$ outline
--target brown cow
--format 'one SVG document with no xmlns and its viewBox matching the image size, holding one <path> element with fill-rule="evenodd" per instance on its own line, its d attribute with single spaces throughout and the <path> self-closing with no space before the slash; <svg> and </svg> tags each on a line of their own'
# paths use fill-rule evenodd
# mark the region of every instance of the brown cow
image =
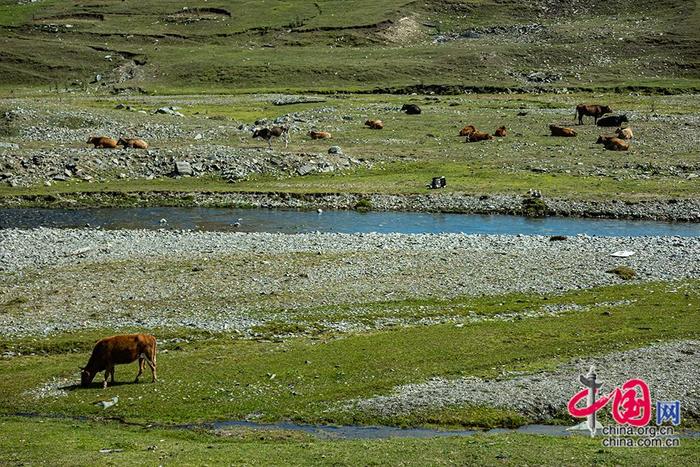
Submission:
<svg viewBox="0 0 700 467">
<path fill-rule="evenodd" d="M 95 148 L 112 148 L 112 149 L 117 147 L 117 140 L 107 137 L 102 136 L 98 137 L 90 137 L 85 143 L 93 144 Z"/>
<path fill-rule="evenodd" d="M 487 140 L 491 140 L 494 138 L 490 134 L 477 130 L 472 133 L 468 135 L 465 141 L 466 142 L 475 142 Z"/>
<path fill-rule="evenodd" d="M 365 122 L 365 125 L 369 127 L 371 129 L 383 129 L 384 125 L 382 121 L 377 119 L 370 119 Z"/>
<path fill-rule="evenodd" d="M 627 151 L 629 148 L 629 143 L 621 139 L 617 138 L 611 138 L 603 142 L 605 149 L 615 151 Z"/>
<path fill-rule="evenodd" d="M 91 356 L 86 366 L 81 369 L 81 386 L 88 387 L 97 373 L 105 370 L 105 376 L 103 387 L 107 387 L 108 376 L 111 375 L 111 381 L 114 385 L 114 368 L 116 364 L 127 364 L 138 360 L 139 370 L 134 382 L 136 383 L 143 372 L 144 362 L 147 362 L 152 372 L 153 382 L 156 382 L 156 340 L 154 336 L 145 334 L 132 334 L 128 335 L 118 335 L 102 339 L 94 346 Z"/>
<path fill-rule="evenodd" d="M 460 130 L 459 135 L 460 136 L 468 136 L 478 130 L 472 125 L 467 125 Z"/>
<path fill-rule="evenodd" d="M 125 148 L 148 149 L 149 146 L 148 143 L 141 139 L 135 138 L 120 138 L 117 143 L 117 145 L 121 145 Z"/>
<path fill-rule="evenodd" d="M 494 134 L 494 136 L 499 137 L 506 137 L 506 127 L 504 126 L 500 126 L 502 127 L 497 128 Z"/>
<path fill-rule="evenodd" d="M 612 109 L 606 105 L 594 105 L 580 104 L 576 106 L 575 119 L 578 115 L 578 120 L 580 125 L 583 124 L 583 116 L 585 115 L 594 116 L 594 123 L 597 123 L 598 118 L 607 113 L 611 113 Z"/>
<path fill-rule="evenodd" d="M 616 138 L 616 136 L 614 135 L 600 135 L 597 140 L 596 143 L 597 144 L 605 144 L 605 142 L 610 140 L 611 139 Z"/>
<path fill-rule="evenodd" d="M 625 128 L 617 128 L 616 131 L 617 136 L 621 139 L 632 139 L 633 137 L 633 132 L 631 127 L 627 127 Z"/>
<path fill-rule="evenodd" d="M 318 131 L 312 130 L 307 134 L 313 139 L 330 139 L 331 137 L 331 133 L 323 131 Z"/>
<path fill-rule="evenodd" d="M 598 123 L 598 119 L 604 115 L 612 112 L 612 110 L 609 106 L 605 105 L 581 104 L 576 106 L 576 113 L 574 114 L 574 118 L 578 117 L 578 124 L 583 126 L 583 115 L 590 115 L 593 119 L 593 123 Z"/>
<path fill-rule="evenodd" d="M 571 128 L 561 127 L 553 124 L 549 126 L 550 130 L 552 136 L 573 137 L 577 135 L 576 131 Z"/>
</svg>

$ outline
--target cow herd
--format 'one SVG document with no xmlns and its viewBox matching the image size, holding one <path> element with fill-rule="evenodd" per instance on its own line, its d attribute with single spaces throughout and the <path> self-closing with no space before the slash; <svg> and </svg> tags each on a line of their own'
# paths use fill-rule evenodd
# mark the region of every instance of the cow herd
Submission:
<svg viewBox="0 0 700 467">
<path fill-rule="evenodd" d="M 603 144 L 604 148 L 608 150 L 619 151 L 627 151 L 629 148 L 629 142 L 633 137 L 633 132 L 631 127 L 622 127 L 623 124 L 628 123 L 628 118 L 624 115 L 602 117 L 608 113 L 612 113 L 612 109 L 606 105 L 599 105 L 581 104 L 576 107 L 575 114 L 575 118 L 578 118 L 578 124 L 583 125 L 583 116 L 592 116 L 596 125 L 600 127 L 618 127 L 615 131 L 615 135 L 600 135 L 595 144 Z M 577 132 L 572 128 L 563 127 L 555 125 L 549 125 L 551 136 L 569 137 L 573 137 L 577 136 Z"/>
<path fill-rule="evenodd" d="M 103 136 L 91 137 L 85 142 L 88 144 L 93 144 L 95 148 L 107 148 L 114 149 L 121 145 L 125 148 L 147 149 L 149 145 L 144 140 L 136 138 L 120 138 L 116 140 L 112 138 Z"/>
<path fill-rule="evenodd" d="M 621 125 L 628 123 L 627 115 L 605 116 L 613 111 L 609 105 L 587 104 L 578 104 L 575 110 L 575 119 L 578 119 L 578 124 L 583 126 L 583 116 L 590 116 L 594 118 L 594 124 L 600 127 L 618 127 L 613 135 L 601 135 L 595 143 L 602 144 L 608 150 L 624 151 L 629 149 L 629 141 L 633 136 L 632 129 Z M 125 148 L 148 149 L 148 143 L 139 138 L 120 138 L 116 140 L 110 137 L 100 136 L 88 138 L 87 143 L 93 144 L 95 148 L 116 148 L 121 145 Z M 498 127 L 492 134 L 479 130 L 473 125 L 466 125 L 459 132 L 459 136 L 466 138 L 465 142 L 476 142 L 506 137 L 507 131 L 505 126 Z M 283 138 L 286 149 L 288 147 L 290 130 L 290 126 L 273 126 L 253 129 L 252 137 L 264 139 L 272 149 L 272 139 Z M 562 137 L 577 137 L 577 132 L 572 128 L 551 124 L 549 127 L 551 136 Z M 375 118 L 366 120 L 364 124 L 367 128 L 374 130 L 380 130 L 384 128 L 384 121 Z M 418 105 L 409 103 L 402 106 L 401 110 L 409 115 L 420 115 L 422 111 Z M 310 130 L 307 135 L 312 139 L 331 139 L 331 133 L 326 131 Z M 525 115 L 528 113 L 520 113 L 517 115 Z"/>
</svg>

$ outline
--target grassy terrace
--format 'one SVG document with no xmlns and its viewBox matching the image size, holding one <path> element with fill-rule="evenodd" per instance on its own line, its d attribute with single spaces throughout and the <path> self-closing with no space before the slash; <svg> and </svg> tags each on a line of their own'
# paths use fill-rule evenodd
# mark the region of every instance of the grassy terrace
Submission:
<svg viewBox="0 0 700 467">
<path fill-rule="evenodd" d="M 368 161 L 372 167 L 320 175 L 286 176 L 254 175 L 233 185 L 213 175 L 180 179 L 165 178 L 121 180 L 109 172 L 93 183 L 75 181 L 25 187 L 0 186 L 0 197 L 62 195 L 77 193 L 203 192 L 374 193 L 403 194 L 426 193 L 425 183 L 437 174 L 448 177 L 448 187 L 440 193 L 492 194 L 497 193 L 522 194 L 531 188 L 540 189 L 546 196 L 582 200 L 619 199 L 625 201 L 697 197 L 700 191 L 692 175 L 700 166 L 700 156 L 693 133 L 700 104 L 696 96 L 632 96 L 616 94 L 530 95 L 493 95 L 429 96 L 357 95 L 319 96 L 324 102 L 274 106 L 274 97 L 257 95 L 105 98 L 63 97 L 45 99 L 46 108 L 55 110 L 46 117 L 50 126 L 91 131 L 89 118 L 65 116 L 65 112 L 88 112 L 120 122 L 128 120 L 133 125 L 178 124 L 185 136 L 150 141 L 152 148 L 162 154 L 170 149 L 201 153 L 204 158 L 211 145 L 232 150 L 263 149 L 266 143 L 250 139 L 249 132 L 236 130 L 239 124 L 292 113 L 304 122 L 294 124 L 291 141 L 287 151 L 276 145 L 274 153 L 325 153 L 329 145 L 340 145 L 347 156 Z M 547 135 L 550 122 L 574 127 L 573 110 L 578 101 L 608 101 L 617 112 L 629 114 L 636 135 L 629 152 L 612 153 L 593 143 L 604 130 L 589 124 L 575 127 L 579 134 L 577 138 L 556 138 Z M 467 144 L 456 134 L 468 123 L 490 132 L 502 124 L 510 131 L 505 139 Z M 62 151 L 66 148 L 85 148 L 84 141 L 27 141 L 17 136 L 8 138 L 29 151 Z M 176 119 L 160 116 L 147 116 L 113 109 L 117 103 L 125 103 L 137 109 L 151 109 L 160 105 L 181 105 L 185 118 Z M 326 129 L 334 135 L 330 141 L 312 141 L 304 134 L 311 128 Z M 409 116 L 397 111 L 407 99 L 421 104 L 423 115 Z M 372 132 L 361 124 L 369 117 L 381 117 L 386 129 Z M 185 135 L 209 129 L 214 135 L 197 143 Z M 115 197 L 108 203 L 128 205 L 139 200 Z M 106 152 L 94 149 L 95 158 Z M 22 101 L 4 106 L 22 105 Z M 46 198 L 34 202 L 47 203 Z"/>
<path fill-rule="evenodd" d="M 289 419 L 310 422 L 464 425 L 482 427 L 519 425 L 528 421 L 525 417 L 502 410 L 474 407 L 452 407 L 444 411 L 418 413 L 408 417 L 380 419 L 342 409 L 343 401 L 386 393 L 397 385 L 422 381 L 434 376 L 451 378 L 463 376 L 493 377 L 504 371 L 536 371 L 551 368 L 576 356 L 645 346 L 654 342 L 697 337 L 700 332 L 700 296 L 694 283 L 624 285 L 571 293 L 553 297 L 519 296 L 501 297 L 501 303 L 489 298 L 452 302 L 401 302 L 406 312 L 418 313 L 424 308 L 452 309 L 452 313 L 466 313 L 476 307 L 488 316 L 504 309 L 517 313 L 541 304 L 590 304 L 628 300 L 632 303 L 603 307 L 595 306 L 557 316 L 507 321 L 478 322 L 462 326 L 446 325 L 422 326 L 339 336 L 326 332 L 313 336 L 279 340 L 275 335 L 304 328 L 303 317 L 294 329 L 285 324 L 263 328 L 260 340 L 241 340 L 226 334 L 209 334 L 174 328 L 153 331 L 163 341 L 158 359 L 160 381 L 156 386 L 124 384 L 111 388 L 69 389 L 64 397 L 37 398 L 31 390 L 57 379 L 68 384 L 76 379 L 76 368 L 84 362 L 95 339 L 116 330 L 90 330 L 53 336 L 3 340 L 2 347 L 23 355 L 0 361 L 0 370 L 5 377 L 0 383 L 0 413 L 32 412 L 78 416 L 98 416 L 104 413 L 90 402 L 118 395 L 122 402 L 108 413 L 131 421 L 177 423 L 243 418 L 255 412 L 261 420 Z M 118 381 L 131 381 L 134 365 L 117 369 Z M 384 305 L 379 304 L 375 313 L 380 317 Z"/>
</svg>

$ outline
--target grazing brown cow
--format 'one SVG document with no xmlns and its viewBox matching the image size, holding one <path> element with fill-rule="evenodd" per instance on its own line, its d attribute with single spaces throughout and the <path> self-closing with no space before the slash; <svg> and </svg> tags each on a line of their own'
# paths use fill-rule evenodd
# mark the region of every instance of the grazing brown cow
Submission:
<svg viewBox="0 0 700 467">
<path fill-rule="evenodd" d="M 371 129 L 383 129 L 384 125 L 382 121 L 377 119 L 370 119 L 365 122 L 365 125 L 369 127 Z"/>
<path fill-rule="evenodd" d="M 549 126 L 550 130 L 552 136 L 570 137 L 574 137 L 577 135 L 576 131 L 571 128 L 561 127 L 553 124 Z"/>
<path fill-rule="evenodd" d="M 285 148 L 289 147 L 288 146 L 289 138 L 289 127 L 281 126 L 277 126 L 270 128 L 254 128 L 252 137 L 256 138 L 260 137 L 268 142 L 268 146 L 271 150 L 272 145 L 271 142 L 272 138 L 276 138 L 283 137 L 285 144 Z"/>
<path fill-rule="evenodd" d="M 95 148 L 112 148 L 112 149 L 117 147 L 117 140 L 107 137 L 102 136 L 100 137 L 90 137 L 86 143 L 93 144 Z"/>
<path fill-rule="evenodd" d="M 500 126 L 502 127 L 497 128 L 494 134 L 494 136 L 499 137 L 506 137 L 506 132 L 507 134 L 506 127 L 504 126 Z"/>
<path fill-rule="evenodd" d="M 594 116 L 594 123 L 597 123 L 598 118 L 607 113 L 611 113 L 612 109 L 606 105 L 595 105 L 579 104 L 576 108 L 575 115 L 575 119 L 578 115 L 578 120 L 579 124 L 583 124 L 583 115 Z"/>
<path fill-rule="evenodd" d="M 632 139 L 633 137 L 633 132 L 631 127 L 627 127 L 625 128 L 617 128 L 616 131 L 617 136 L 621 139 Z"/>
<path fill-rule="evenodd" d="M 156 340 L 154 336 L 145 334 L 132 334 L 128 335 L 118 335 L 102 339 L 94 346 L 91 356 L 86 366 L 81 369 L 81 386 L 88 387 L 97 373 L 105 370 L 105 376 L 103 387 L 107 387 L 108 376 L 111 375 L 111 381 L 114 385 L 114 365 L 119 364 L 127 364 L 139 360 L 139 370 L 135 380 L 136 383 L 143 372 L 144 363 L 147 362 L 152 372 L 153 382 L 156 382 Z"/>
<path fill-rule="evenodd" d="M 615 151 L 627 151 L 629 148 L 629 143 L 621 139 L 617 138 L 611 138 L 603 142 L 605 149 Z"/>
<path fill-rule="evenodd" d="M 472 125 L 467 125 L 460 130 L 459 135 L 460 136 L 468 136 L 478 130 Z"/>
<path fill-rule="evenodd" d="M 475 142 L 487 140 L 491 140 L 494 138 L 490 134 L 477 130 L 467 136 L 465 142 Z"/>
<path fill-rule="evenodd" d="M 121 145 L 125 148 L 148 149 L 149 146 L 148 143 L 141 139 L 135 138 L 120 138 L 117 143 L 117 145 Z"/>
<path fill-rule="evenodd" d="M 330 139 L 332 135 L 328 132 L 311 130 L 308 134 L 312 139 Z"/>
</svg>

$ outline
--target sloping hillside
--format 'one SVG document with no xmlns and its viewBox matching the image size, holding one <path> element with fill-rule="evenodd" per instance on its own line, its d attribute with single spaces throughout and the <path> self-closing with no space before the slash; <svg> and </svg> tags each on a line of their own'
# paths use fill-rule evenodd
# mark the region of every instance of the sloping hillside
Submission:
<svg viewBox="0 0 700 467">
<path fill-rule="evenodd" d="M 541 0 L 521 2 L 511 0 L 423 1 L 320 0 L 313 2 L 268 0 L 210 1 L 203 5 L 179 0 L 99 0 L 95 2 L 0 0 L 0 85 L 7 87 L 40 85 L 62 88 L 142 89 L 153 92 L 219 91 L 261 89 L 367 90 L 422 85 L 448 85 L 500 88 L 547 88 L 650 87 L 660 90 L 700 88 L 700 9 L 698 0 L 625 1 Z"/>
</svg>

